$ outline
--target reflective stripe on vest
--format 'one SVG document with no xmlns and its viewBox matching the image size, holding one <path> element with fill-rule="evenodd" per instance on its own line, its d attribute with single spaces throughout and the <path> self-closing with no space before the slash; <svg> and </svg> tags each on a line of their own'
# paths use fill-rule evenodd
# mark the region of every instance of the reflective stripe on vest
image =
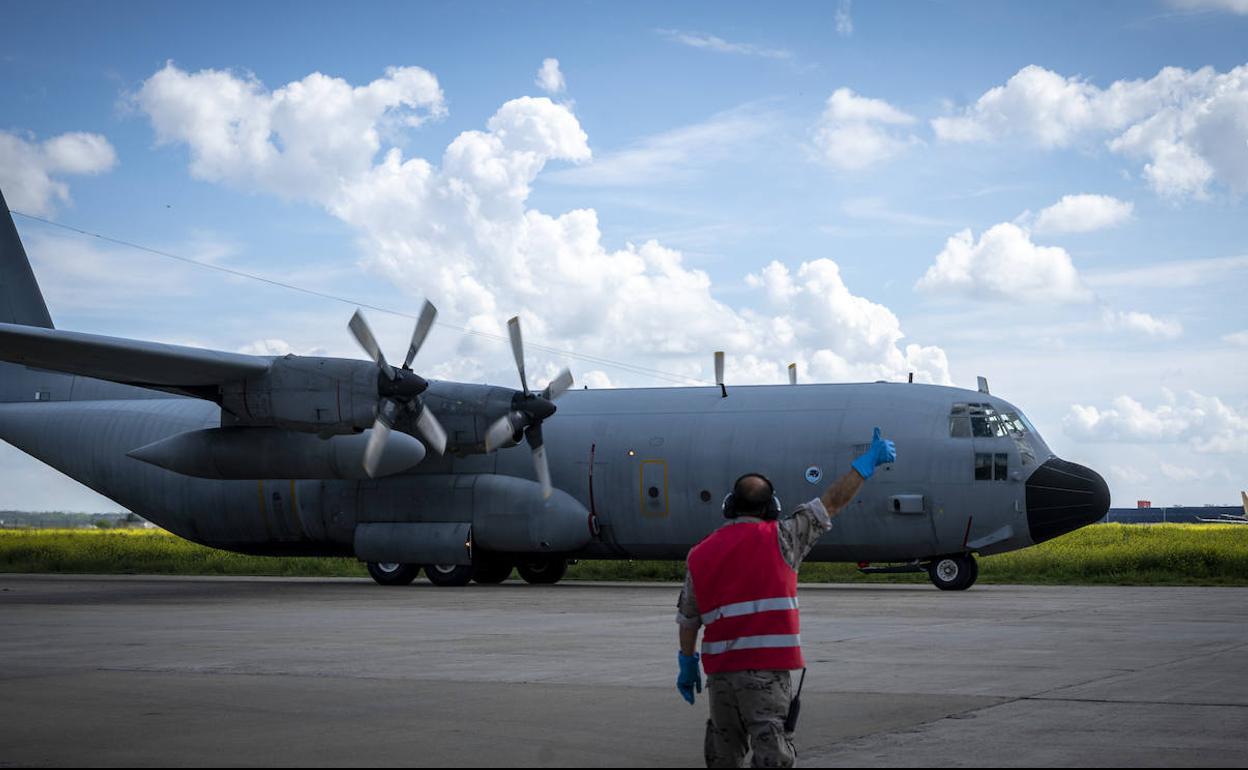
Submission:
<svg viewBox="0 0 1248 770">
<path fill-rule="evenodd" d="M 767 635 L 763 636 L 751 636 L 715 642 L 703 642 L 701 652 L 705 655 L 716 655 L 738 650 L 748 650 L 770 648 L 792 648 L 801 646 L 800 635 Z"/>
<path fill-rule="evenodd" d="M 730 617 L 735 617 L 764 612 L 775 611 L 798 610 L 797 597 L 779 597 L 750 601 L 740 602 L 719 607 L 701 616 L 702 623 L 708 626 L 721 618 Z"/>
<path fill-rule="evenodd" d="M 777 521 L 736 522 L 718 529 L 691 550 L 687 561 L 695 599 L 703 612 L 701 619 L 704 626 L 702 665 L 707 675 L 746 670 L 791 670 L 805 667 L 800 645 L 800 622 L 797 598 L 797 573 L 785 560 L 780 548 Z"/>
</svg>

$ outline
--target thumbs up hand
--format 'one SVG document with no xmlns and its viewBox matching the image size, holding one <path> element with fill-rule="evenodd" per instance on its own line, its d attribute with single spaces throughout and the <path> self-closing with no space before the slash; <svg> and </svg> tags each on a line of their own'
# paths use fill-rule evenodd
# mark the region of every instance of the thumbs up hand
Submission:
<svg viewBox="0 0 1248 770">
<path fill-rule="evenodd" d="M 880 428 L 875 427 L 872 442 L 870 447 L 865 453 L 853 461 L 852 466 L 864 479 L 870 479 L 874 473 L 876 467 L 883 464 L 891 463 L 896 461 L 896 449 L 893 441 L 881 438 Z"/>
</svg>

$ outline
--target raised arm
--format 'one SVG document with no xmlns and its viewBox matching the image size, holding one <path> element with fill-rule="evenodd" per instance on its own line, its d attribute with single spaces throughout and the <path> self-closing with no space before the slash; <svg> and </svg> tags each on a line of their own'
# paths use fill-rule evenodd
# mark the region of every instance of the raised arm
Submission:
<svg viewBox="0 0 1248 770">
<path fill-rule="evenodd" d="M 830 486 L 820 498 L 830 517 L 835 517 L 858 493 L 867 479 L 871 478 L 877 466 L 896 461 L 896 449 L 893 441 L 881 438 L 879 427 L 874 430 L 872 442 L 867 452 L 855 459 L 850 470 Z"/>
</svg>

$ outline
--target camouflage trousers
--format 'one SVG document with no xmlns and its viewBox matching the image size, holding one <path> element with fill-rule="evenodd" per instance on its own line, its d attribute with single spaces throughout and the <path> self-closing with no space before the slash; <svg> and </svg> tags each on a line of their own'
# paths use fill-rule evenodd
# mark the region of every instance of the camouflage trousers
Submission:
<svg viewBox="0 0 1248 770">
<path fill-rule="evenodd" d="M 783 727 L 791 701 L 791 677 L 789 671 L 761 670 L 748 670 L 707 675 L 707 683 L 710 717 L 707 723 L 704 750 L 707 767 L 743 767 L 749 748 L 753 750 L 751 765 L 755 767 L 793 767 L 796 757 L 793 742 Z"/>
</svg>

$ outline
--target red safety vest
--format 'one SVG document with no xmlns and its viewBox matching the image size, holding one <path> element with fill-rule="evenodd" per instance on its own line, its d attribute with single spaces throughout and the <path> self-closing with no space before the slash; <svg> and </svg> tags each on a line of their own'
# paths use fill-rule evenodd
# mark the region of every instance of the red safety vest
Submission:
<svg viewBox="0 0 1248 770">
<path fill-rule="evenodd" d="M 800 647 L 800 624 L 797 600 L 797 572 L 784 560 L 779 547 L 777 521 L 737 523 L 719 528 L 691 550 L 687 561 L 704 629 L 701 663 L 707 674 L 746 670 L 794 670 L 806 667 Z"/>
</svg>

